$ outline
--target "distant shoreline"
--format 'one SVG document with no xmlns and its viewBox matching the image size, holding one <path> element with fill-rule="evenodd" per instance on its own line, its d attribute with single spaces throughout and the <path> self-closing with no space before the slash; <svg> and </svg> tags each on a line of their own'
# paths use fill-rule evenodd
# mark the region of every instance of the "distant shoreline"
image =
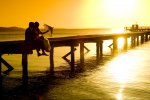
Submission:
<svg viewBox="0 0 150 100">
<path fill-rule="evenodd" d="M 91 29 L 98 30 L 108 30 L 113 28 L 55 28 L 53 29 L 60 30 L 93 30 Z M 7 31 L 5 32 L 10 31 L 25 31 L 25 28 L 17 27 L 0 27 L 0 32 L 4 32 Z M 43 30 L 42 28 L 41 30 Z"/>
<path fill-rule="evenodd" d="M 5 32 L 10 31 L 24 31 L 25 29 L 24 28 L 16 27 L 0 27 L 0 32 L 4 32 L 7 31 Z"/>
</svg>

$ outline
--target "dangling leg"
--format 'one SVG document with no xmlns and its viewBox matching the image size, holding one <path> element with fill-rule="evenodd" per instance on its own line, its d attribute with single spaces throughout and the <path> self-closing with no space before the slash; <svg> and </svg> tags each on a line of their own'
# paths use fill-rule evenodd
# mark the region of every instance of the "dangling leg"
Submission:
<svg viewBox="0 0 150 100">
<path fill-rule="evenodd" d="M 39 40 L 35 40 L 34 42 L 34 46 L 35 46 L 37 52 L 37 56 L 41 56 L 40 51 L 40 41 Z"/>
<path fill-rule="evenodd" d="M 49 55 L 45 53 L 45 47 L 43 41 L 41 41 L 41 43 L 42 55 L 48 56 Z"/>
</svg>

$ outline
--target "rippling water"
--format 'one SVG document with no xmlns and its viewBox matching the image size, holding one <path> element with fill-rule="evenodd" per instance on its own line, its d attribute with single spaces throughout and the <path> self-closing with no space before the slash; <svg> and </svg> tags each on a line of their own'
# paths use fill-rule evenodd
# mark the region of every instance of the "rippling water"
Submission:
<svg viewBox="0 0 150 100">
<path fill-rule="evenodd" d="M 52 89 L 51 89 L 42 97 L 45 99 L 50 98 L 54 99 L 58 99 L 69 100 L 70 98 L 74 100 L 103 100 L 149 100 L 150 98 L 150 87 L 149 89 L 150 83 L 150 78 L 149 80 L 150 74 L 150 66 L 149 68 L 150 62 L 149 56 L 150 52 L 150 42 L 141 46 L 129 51 L 120 54 L 115 57 L 111 58 L 107 58 L 107 60 L 96 66 L 93 62 L 91 65 L 88 61 L 92 62 L 92 60 L 88 60 L 86 61 L 86 65 L 87 69 L 92 67 L 93 68 L 81 74 L 77 77 L 78 78 L 61 80 L 59 84 Z"/>
<path fill-rule="evenodd" d="M 66 47 L 60 48 L 56 48 L 55 53 L 55 78 L 48 77 L 46 73 L 49 69 L 49 57 L 37 57 L 35 51 L 33 55 L 29 55 L 29 86 L 28 91 L 24 91 L 21 87 L 21 74 L 22 76 L 21 69 L 22 71 L 21 64 L 21 55 L 4 55 L 3 58 L 13 65 L 15 69 L 8 76 L 4 76 L 3 83 L 4 92 L 2 97 L 3 97 L 7 100 L 33 100 L 37 99 L 42 100 L 149 100 L 150 98 L 150 69 L 150 61 L 149 57 L 150 53 L 150 41 L 133 49 L 130 49 L 126 52 L 121 52 L 121 48 L 119 54 L 113 57 L 112 57 L 110 53 L 110 49 L 106 46 L 112 41 L 105 41 L 104 56 L 103 60 L 98 64 L 96 63 L 96 59 L 95 44 L 91 43 L 86 45 L 91 51 L 85 55 L 85 72 L 76 72 L 76 74 L 73 78 L 69 77 L 69 71 L 67 71 L 70 67 L 61 57 L 70 50 Z M 76 55 L 76 65 L 78 65 L 79 52 L 79 48 L 77 48 Z M 5 66 L 2 66 L 3 70 L 5 70 Z M 64 51 L 62 52 L 59 51 Z"/>
</svg>

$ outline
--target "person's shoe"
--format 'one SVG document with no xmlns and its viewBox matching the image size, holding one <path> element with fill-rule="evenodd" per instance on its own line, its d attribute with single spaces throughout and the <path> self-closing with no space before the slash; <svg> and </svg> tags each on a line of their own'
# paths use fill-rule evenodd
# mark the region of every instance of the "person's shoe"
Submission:
<svg viewBox="0 0 150 100">
<path fill-rule="evenodd" d="M 42 55 L 49 56 L 49 55 L 44 52 L 43 51 Z"/>
</svg>

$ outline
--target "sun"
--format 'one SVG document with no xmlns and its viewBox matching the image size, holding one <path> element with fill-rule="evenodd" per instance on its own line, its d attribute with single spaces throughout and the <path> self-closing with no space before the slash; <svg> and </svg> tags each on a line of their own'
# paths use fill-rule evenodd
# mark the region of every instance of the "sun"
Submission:
<svg viewBox="0 0 150 100">
<path fill-rule="evenodd" d="M 132 14 L 132 12 L 135 8 L 136 2 L 136 0 L 104 0 L 104 4 L 106 12 L 110 14 L 110 15 L 119 16 L 127 16 L 128 14 Z"/>
</svg>

